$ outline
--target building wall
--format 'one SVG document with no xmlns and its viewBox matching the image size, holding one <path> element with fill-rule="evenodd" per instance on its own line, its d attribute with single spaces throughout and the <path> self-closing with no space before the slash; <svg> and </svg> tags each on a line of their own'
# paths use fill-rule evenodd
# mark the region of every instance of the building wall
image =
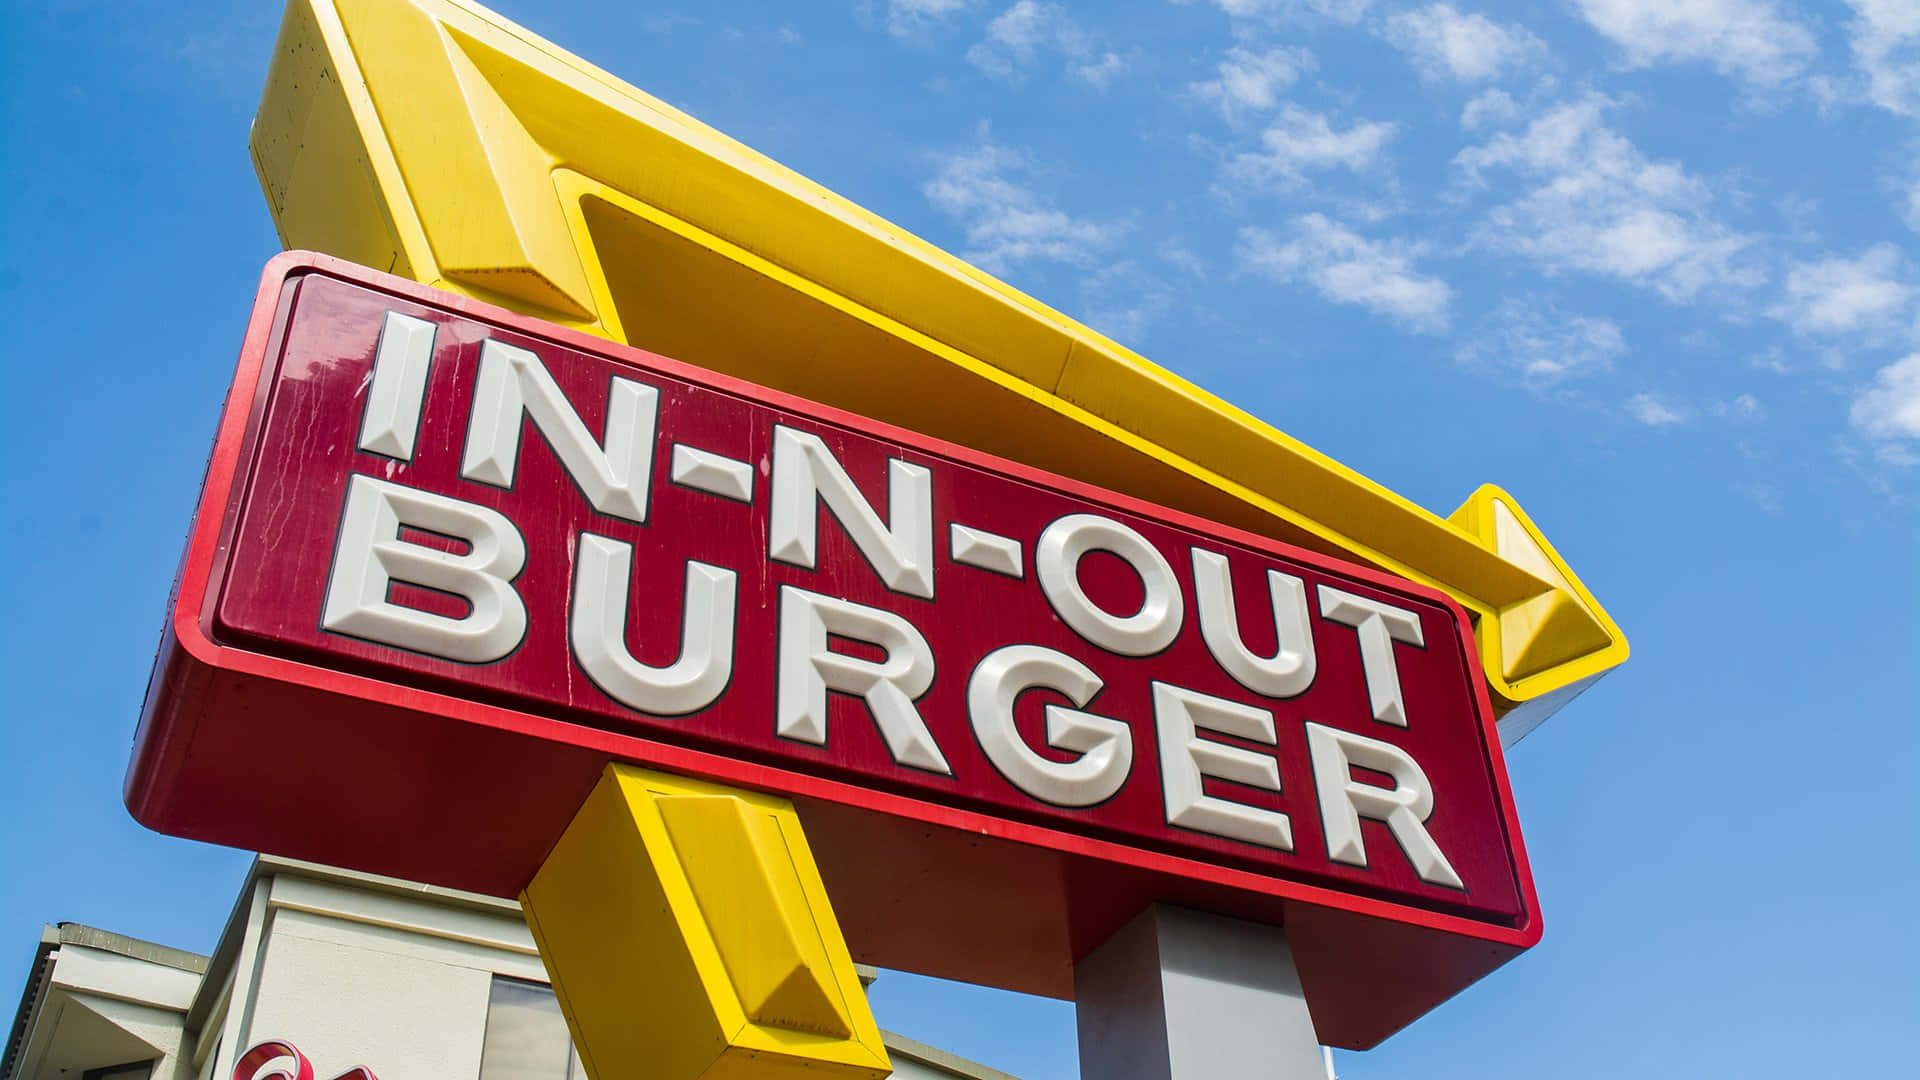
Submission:
<svg viewBox="0 0 1920 1080">
<path fill-rule="evenodd" d="M 8 1047 L 6 1080 L 77 1080 L 90 1070 L 151 1060 L 153 1080 L 190 1080 L 184 1018 L 200 984 L 204 959 L 71 924 L 47 929 L 23 1009 L 17 1043 Z M 178 966 L 182 961 L 194 962 L 189 969 Z"/>
<path fill-rule="evenodd" d="M 264 860 L 227 933 L 238 945 L 223 945 L 200 996 L 223 1005 L 206 1008 L 192 1057 L 200 1066 L 179 1080 L 227 1080 L 240 1054 L 260 1042 L 283 1038 L 307 1054 L 319 1080 L 328 1080 L 362 1064 L 383 1080 L 476 1080 L 481 1077 L 489 1004 L 496 978 L 546 983 L 546 971 L 516 903 L 271 860 Z M 906 1080 L 1015 1080 L 927 1047 L 889 1036 L 896 1076 Z M 549 1077 L 515 1076 L 510 1080 L 570 1080 L 557 1063 Z M 571 1080 L 585 1080 L 576 1064 Z"/>
<path fill-rule="evenodd" d="M 10 1038 L 0 1080 L 83 1080 L 90 1069 L 152 1061 L 151 1074 L 138 1069 L 105 1080 L 230 1080 L 241 1056 L 258 1044 L 279 1040 L 297 1047 L 313 1065 L 315 1080 L 331 1080 L 360 1065 L 382 1080 L 585 1080 L 546 982 L 544 967 L 516 903 L 270 858 L 255 865 L 211 960 L 84 927 L 49 928 L 23 1000 L 18 1032 Z M 890 1033 L 885 1040 L 901 1080 L 1015 1080 Z M 525 1070 L 502 1066 L 530 1060 Z"/>
<path fill-rule="evenodd" d="M 383 1080 L 438 1080 L 477 1077 L 491 985 L 496 975 L 543 981 L 546 975 L 516 905 L 420 888 L 411 897 L 361 882 L 334 882 L 283 871 L 259 877 L 246 913 L 243 943 L 224 976 L 241 1008 L 228 1007 L 200 1038 L 218 1037 L 222 1045 L 212 1076 L 228 1077 L 238 1056 L 257 1043 L 284 1038 L 305 1053 L 322 1079 L 363 1064 Z"/>
</svg>

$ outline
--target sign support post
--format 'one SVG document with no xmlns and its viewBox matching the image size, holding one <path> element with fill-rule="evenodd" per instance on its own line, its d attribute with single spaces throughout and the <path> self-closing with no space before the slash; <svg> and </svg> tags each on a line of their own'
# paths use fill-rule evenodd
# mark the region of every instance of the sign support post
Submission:
<svg viewBox="0 0 1920 1080">
<path fill-rule="evenodd" d="M 1323 1057 L 1285 933 L 1281 928 L 1155 903 L 1075 965 L 1076 1012 L 1081 1076 L 1110 1080 L 1195 1080 L 1202 1077 L 1261 1077 L 1270 1080 L 1325 1080 Z"/>
</svg>

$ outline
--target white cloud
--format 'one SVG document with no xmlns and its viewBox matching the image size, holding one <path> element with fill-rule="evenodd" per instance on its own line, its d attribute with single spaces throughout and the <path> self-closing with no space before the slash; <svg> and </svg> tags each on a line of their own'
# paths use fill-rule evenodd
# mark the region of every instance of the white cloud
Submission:
<svg viewBox="0 0 1920 1080">
<path fill-rule="evenodd" d="M 1307 281 L 1324 297 L 1335 302 L 1359 305 L 1421 331 L 1440 332 L 1447 328 L 1452 291 L 1444 281 L 1416 270 L 1413 263 L 1422 250 L 1414 245 L 1381 243 L 1367 239 L 1318 213 L 1294 218 L 1285 237 L 1270 230 L 1251 226 L 1242 229 L 1236 253 L 1242 267 L 1278 282 Z"/>
<path fill-rule="evenodd" d="M 1229 122 L 1236 122 L 1247 113 L 1269 111 L 1279 104 L 1281 92 L 1296 82 L 1302 72 L 1314 67 L 1314 57 L 1306 49 L 1274 48 L 1258 52 L 1236 47 L 1220 62 L 1215 79 L 1193 83 L 1189 89 L 1200 99 L 1214 104 Z"/>
<path fill-rule="evenodd" d="M 1764 483 L 1741 484 L 1735 487 L 1735 491 L 1752 502 L 1763 512 L 1772 517 L 1778 517 L 1783 514 L 1785 507 L 1784 497 L 1776 486 Z"/>
<path fill-rule="evenodd" d="M 1577 0 L 1581 12 L 1594 29 L 1621 48 L 1630 67 L 1646 67 L 1659 62 L 1704 62 L 1725 75 L 1736 76 L 1755 86 L 1773 87 L 1799 76 L 1819 51 L 1809 30 L 1781 15 L 1772 0 Z M 1908 3 L 1912 0 L 1884 0 L 1889 3 Z"/>
<path fill-rule="evenodd" d="M 971 48 L 966 55 L 968 60 L 987 74 L 1004 78 L 1012 77 L 1019 66 L 1032 62 L 1040 46 L 1049 40 L 1055 19 L 1068 19 L 1063 10 L 1053 5 L 1037 3 L 1033 0 L 1020 0 L 989 22 L 986 38 Z"/>
<path fill-rule="evenodd" d="M 1441 3 L 1392 15 L 1386 22 L 1386 39 L 1407 55 L 1423 78 L 1435 81 L 1450 79 L 1461 82 L 1478 82 L 1497 78 L 1506 70 L 1530 63 L 1546 55 L 1546 45 L 1525 29 L 1503 25 L 1476 13 L 1463 13 L 1448 4 Z"/>
<path fill-rule="evenodd" d="M 1913 353 L 1882 368 L 1872 383 L 1856 396 L 1850 409 L 1850 418 L 1855 428 L 1868 438 L 1889 443 L 1904 441 L 1920 441 L 1920 353 Z M 1909 449 L 1896 447 L 1896 453 L 1881 456 L 1906 462 L 1913 460 Z"/>
<path fill-rule="evenodd" d="M 1535 260 L 1552 272 L 1571 270 L 1607 275 L 1653 288 L 1672 302 L 1690 301 L 1706 290 L 1753 287 L 1765 279 L 1752 261 L 1751 240 L 1711 217 L 1712 194 L 1706 184 L 1672 163 L 1648 161 L 1628 139 L 1604 125 L 1605 98 L 1591 96 L 1547 110 L 1520 133 L 1498 133 L 1485 143 L 1460 152 L 1455 160 L 1475 182 L 1484 183 L 1489 170 L 1508 170 L 1530 184 L 1522 196 L 1491 211 L 1476 233 L 1480 242 Z"/>
<path fill-rule="evenodd" d="M 1069 73 L 1101 91 L 1106 90 L 1116 78 L 1128 69 L 1128 63 L 1113 51 L 1101 53 L 1097 59 L 1069 63 Z"/>
<path fill-rule="evenodd" d="M 1060 5 L 1032 0 L 1019 0 L 989 22 L 985 38 L 967 51 L 966 59 L 988 76 L 1015 81 L 1023 69 L 1032 65 L 1042 51 L 1057 51 L 1064 57 L 1068 73 L 1103 92 L 1129 65 L 1119 54 L 1097 48 L 1093 39 Z"/>
<path fill-rule="evenodd" d="M 912 37 L 924 32 L 970 6 L 973 0 L 888 0 L 886 21 L 888 31 L 896 37 Z"/>
<path fill-rule="evenodd" d="M 1920 5 L 1911 0 L 1847 0 L 1856 15 L 1849 25 L 1849 37 L 1855 63 L 1864 81 L 1863 96 L 1872 103 L 1902 116 L 1920 116 Z"/>
<path fill-rule="evenodd" d="M 963 223 L 968 246 L 963 255 L 993 273 L 1003 273 L 1013 264 L 1031 259 L 1083 264 L 1114 245 L 1125 230 L 1121 225 L 1080 220 L 1050 205 L 1047 200 L 1012 178 L 1027 171 L 1026 159 L 1014 151 L 985 141 L 971 150 L 938 157 L 935 176 L 921 187 L 932 205 Z"/>
<path fill-rule="evenodd" d="M 1608 319 L 1565 314 L 1552 304 L 1532 298 L 1506 300 L 1488 319 L 1476 339 L 1456 350 L 1455 359 L 1465 366 L 1507 373 L 1532 386 L 1546 386 L 1573 378 L 1590 376 L 1611 369 L 1614 360 L 1626 351 L 1625 338 L 1617 324 Z"/>
<path fill-rule="evenodd" d="M 1518 118 L 1520 114 L 1520 107 L 1513 97 L 1505 91 L 1497 89 L 1488 89 L 1473 97 L 1462 110 L 1460 125 L 1466 130 L 1475 130 L 1489 126 L 1502 126 Z"/>
<path fill-rule="evenodd" d="M 1162 279 L 1128 259 L 1102 264 L 1079 282 L 1081 298 L 1080 319 L 1087 325 L 1116 341 L 1137 347 L 1147 335 L 1149 327 L 1174 304 L 1175 294 Z"/>
<path fill-rule="evenodd" d="M 1362 121 L 1343 131 L 1335 131 L 1325 115 L 1288 104 L 1261 135 L 1262 150 L 1240 153 L 1226 166 L 1230 178 L 1259 187 L 1292 187 L 1304 182 L 1307 172 L 1342 167 L 1358 172 L 1372 166 L 1396 131 L 1395 124 Z"/>
<path fill-rule="evenodd" d="M 1177 241 L 1169 241 L 1161 246 L 1159 253 L 1162 259 L 1185 275 L 1202 280 L 1208 278 L 1208 271 L 1206 263 L 1188 247 Z"/>
<path fill-rule="evenodd" d="M 1713 407 L 1713 411 L 1716 416 L 1747 422 L 1758 422 L 1765 419 L 1766 410 L 1756 397 L 1749 393 L 1741 393 L 1730 401 L 1716 402 Z"/>
<path fill-rule="evenodd" d="M 1650 393 L 1642 393 L 1633 396 L 1627 403 L 1628 412 L 1639 422 L 1650 427 L 1665 427 L 1681 424 L 1689 418 L 1685 412 Z"/>
<path fill-rule="evenodd" d="M 1787 276 L 1784 301 L 1767 312 L 1803 335 L 1882 334 L 1900 324 L 1916 294 L 1914 288 L 1902 280 L 1904 259 L 1894 245 L 1883 243 L 1870 248 L 1854 259 L 1837 256 L 1793 265 Z"/>
<path fill-rule="evenodd" d="M 1097 59 L 1075 62 L 1069 65 L 1070 72 L 1077 78 L 1104 92 L 1118 76 L 1125 73 L 1130 68 L 1130 62 L 1116 53 L 1107 51 L 1100 54 Z"/>
<path fill-rule="evenodd" d="M 1216 6 L 1230 16 L 1237 18 L 1262 18 L 1270 20 L 1291 20 L 1316 17 L 1350 25 L 1359 21 L 1372 5 L 1372 0 L 1215 0 Z"/>
</svg>

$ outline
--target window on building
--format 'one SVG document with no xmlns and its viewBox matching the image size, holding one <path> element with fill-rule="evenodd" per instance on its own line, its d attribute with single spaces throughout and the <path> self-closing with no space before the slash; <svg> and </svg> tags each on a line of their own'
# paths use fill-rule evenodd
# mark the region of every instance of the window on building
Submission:
<svg viewBox="0 0 1920 1080">
<path fill-rule="evenodd" d="M 588 1080 L 572 1045 L 569 1031 L 552 988 L 544 984 L 496 976 L 492 983 L 478 1080 Z"/>
<path fill-rule="evenodd" d="M 148 1080 L 152 1076 L 154 1061 L 143 1061 L 84 1071 L 81 1080 Z"/>
</svg>

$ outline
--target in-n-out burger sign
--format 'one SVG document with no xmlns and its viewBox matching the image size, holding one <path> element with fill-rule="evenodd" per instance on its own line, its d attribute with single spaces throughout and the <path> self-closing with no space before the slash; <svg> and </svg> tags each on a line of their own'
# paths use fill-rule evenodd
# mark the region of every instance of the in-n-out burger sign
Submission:
<svg viewBox="0 0 1920 1080">
<path fill-rule="evenodd" d="M 1322 1036 L 1359 1045 L 1380 1037 L 1538 937 L 1532 894 L 1463 612 L 1433 592 L 1134 501 L 328 261 L 303 258 L 271 270 L 219 439 L 128 784 L 141 820 L 171 831 L 508 894 L 523 885 L 608 756 L 794 795 L 857 955 L 883 963 L 1055 993 L 1071 959 L 1149 900 L 1166 897 L 1308 929 L 1346 954 L 1348 965 L 1425 963 L 1417 984 L 1351 1007 L 1315 969 L 1315 944 L 1295 942 Z M 970 907 L 983 912 L 978 935 L 945 924 Z M 913 393 L 874 371 L 874 393 Z"/>
<path fill-rule="evenodd" d="M 1395 645 L 1426 645 L 1415 611 L 1337 587 L 1264 564 L 1265 588 L 1254 594 L 1278 633 L 1272 656 L 1249 647 L 1241 628 L 1230 557 L 1210 544 L 1180 544 L 1176 557 L 1191 565 L 1191 594 L 1162 549 L 1117 517 L 1077 510 L 1050 519 L 1031 537 L 947 522 L 949 570 L 937 572 L 932 468 L 888 454 L 883 517 L 821 434 L 783 423 L 771 410 L 742 410 L 744 442 L 758 449 L 768 488 L 766 560 L 817 573 L 824 508 L 890 596 L 882 606 L 775 580 L 765 564 L 738 568 L 650 550 L 639 557 L 685 568 L 677 608 L 668 589 L 635 594 L 636 544 L 590 522 L 564 537 L 574 570 L 565 608 L 541 614 L 565 625 L 565 641 L 580 672 L 617 705 L 647 718 L 688 717 L 718 706 L 731 688 L 785 741 L 827 747 L 831 692 L 860 698 L 894 767 L 952 778 L 954 768 L 919 707 L 942 668 L 964 678 L 964 713 L 978 751 L 1011 787 L 1044 806 L 1082 809 L 1110 801 L 1135 775 L 1133 727 L 1092 707 L 1107 687 L 1095 667 L 1064 650 L 1023 640 L 1019 624 L 990 627 L 1009 642 L 977 657 L 947 647 L 939 656 L 916 623 L 942 619 L 935 583 L 982 571 L 1032 583 L 1058 621 L 1104 658 L 1157 658 L 1195 624 L 1206 653 L 1237 685 L 1232 698 L 1153 679 L 1149 701 L 1109 701 L 1107 708 L 1151 721 L 1167 824 L 1280 852 L 1295 851 L 1290 812 L 1204 790 L 1209 778 L 1281 796 L 1275 715 L 1254 701 L 1299 699 L 1317 682 L 1316 616 L 1348 628 L 1367 688 L 1364 704 L 1378 724 L 1409 726 Z M 536 509 L 473 490 L 502 509 L 358 472 L 349 475 L 320 622 L 322 629 L 442 660 L 481 665 L 507 660 L 527 640 L 533 618 L 514 583 L 530 561 L 524 531 L 507 515 Z M 459 473 L 462 482 L 513 493 L 525 427 L 541 436 L 586 504 L 610 523 L 647 526 L 656 453 L 671 453 L 671 483 L 749 507 L 755 502 L 756 464 L 684 443 L 659 444 L 659 389 L 635 378 L 611 376 L 601 438 L 595 439 L 537 352 L 492 338 L 480 341 Z M 1303 720 L 1316 804 L 1329 859 L 1368 868 L 1362 818 L 1383 822 L 1421 881 L 1461 890 L 1463 883 L 1425 825 L 1435 809 L 1433 785 L 1412 755 L 1382 738 Z M 413 463 L 436 327 L 433 321 L 386 311 L 356 448 L 406 466 Z M 1082 570 L 1096 552 L 1119 561 L 1144 595 L 1122 615 L 1095 598 Z M 677 624 L 671 661 L 655 665 L 634 657 L 628 612 L 652 630 Z M 742 573 L 752 582 L 746 605 L 777 608 L 771 634 L 740 640 Z M 1020 732 L 1015 713 L 1026 693 L 1044 693 L 1044 753 Z M 772 657 L 775 705 L 768 716 L 753 677 L 733 685 L 742 652 L 755 664 Z M 456 615 L 394 595 L 396 588 L 435 589 L 461 611 Z M 1391 778 L 1390 787 L 1353 780 L 1354 764 Z M 663 639 L 650 632 L 639 638 L 657 652 Z"/>
</svg>

